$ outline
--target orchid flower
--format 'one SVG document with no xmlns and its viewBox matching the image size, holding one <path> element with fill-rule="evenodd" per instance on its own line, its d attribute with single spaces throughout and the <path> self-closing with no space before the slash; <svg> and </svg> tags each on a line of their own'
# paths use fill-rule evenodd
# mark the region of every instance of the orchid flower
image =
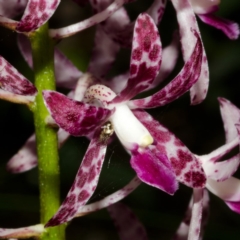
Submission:
<svg viewBox="0 0 240 240">
<path fill-rule="evenodd" d="M 226 36 L 231 39 L 237 39 L 239 35 L 239 28 L 238 24 L 228 20 L 219 17 L 215 15 L 215 13 L 218 9 L 219 8 L 220 0 L 190 0 L 192 6 L 194 11 L 197 15 L 203 22 L 207 24 L 223 31 Z"/>
<path fill-rule="evenodd" d="M 60 0 L 31 0 L 26 1 L 26 0 L 11 0 L 7 1 L 0 1 L 1 6 L 0 15 L 0 25 L 7 27 L 18 32 L 24 33 L 28 33 L 33 31 L 37 29 L 49 20 L 49 19 L 53 14 L 57 8 L 60 2 Z M 21 13 L 25 6 L 24 12 L 20 21 L 16 21 L 9 18 L 10 17 L 14 17 L 20 13 Z"/>
<path fill-rule="evenodd" d="M 178 186 L 176 179 L 190 187 L 201 188 L 205 187 L 205 176 L 201 167 L 196 158 L 189 157 L 186 148 L 182 146 L 181 142 L 174 142 L 171 136 L 165 134 L 165 129 L 157 126 L 153 128 L 155 122 L 147 113 L 137 110 L 131 111 L 129 107 L 145 108 L 161 106 L 170 102 L 182 95 L 185 92 L 197 81 L 201 69 L 202 47 L 198 34 L 194 32 L 198 40 L 195 48 L 189 60 L 176 78 L 163 89 L 156 93 L 152 96 L 145 99 L 128 101 L 133 97 L 148 87 L 152 82 L 156 76 L 159 70 L 161 58 L 161 45 L 156 27 L 152 19 L 146 14 L 142 14 L 137 20 L 134 31 L 133 44 L 130 68 L 130 77 L 125 87 L 118 95 L 109 88 L 101 84 L 92 85 L 87 90 L 82 102 L 78 102 L 68 98 L 61 94 L 53 91 L 43 91 L 46 106 L 58 126 L 74 136 L 86 136 L 90 138 L 91 142 L 80 167 L 73 185 L 70 190 L 66 199 L 54 217 L 48 222 L 46 226 L 54 226 L 70 220 L 74 217 L 80 207 L 86 203 L 95 190 L 104 158 L 107 144 L 114 131 L 127 151 L 131 153 L 131 165 L 136 172 L 139 178 L 144 182 L 172 194 L 177 190 Z M 150 121 L 150 126 L 144 126 L 144 120 Z M 177 159 L 185 163 L 177 164 Z"/>
</svg>

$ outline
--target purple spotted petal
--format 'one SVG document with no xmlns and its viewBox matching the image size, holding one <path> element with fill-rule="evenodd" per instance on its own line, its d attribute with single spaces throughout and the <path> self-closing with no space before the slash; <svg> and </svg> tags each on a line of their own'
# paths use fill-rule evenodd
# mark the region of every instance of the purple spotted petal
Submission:
<svg viewBox="0 0 240 240">
<path fill-rule="evenodd" d="M 186 212 L 184 218 L 181 223 L 173 239 L 174 240 L 187 240 L 188 238 L 189 231 L 189 227 L 192 216 L 193 200 L 193 195 L 190 201 Z M 200 235 L 200 239 L 202 239 L 203 234 L 208 220 L 209 214 L 209 195 L 207 190 L 204 190 L 203 201 L 203 202 L 202 221 Z"/>
<path fill-rule="evenodd" d="M 226 19 L 221 18 L 216 16 L 215 15 L 210 13 L 211 14 L 199 14 L 198 16 L 203 22 L 220 30 L 230 39 L 237 39 L 239 36 L 239 26 L 238 24 L 233 22 Z"/>
<path fill-rule="evenodd" d="M 176 9 L 177 17 L 179 25 L 180 31 L 182 50 L 183 57 L 185 62 L 188 60 L 192 52 L 196 42 L 196 39 L 193 33 L 193 30 L 199 33 L 199 31 L 197 23 L 196 18 L 191 5 L 188 0 L 183 1 L 181 0 L 171 0 L 175 9 Z M 204 100 L 206 96 L 208 88 L 209 80 L 209 72 L 207 60 L 205 51 L 203 48 L 203 53 L 201 71 L 200 77 L 198 81 L 193 85 L 190 91 L 191 99 L 191 104 L 197 104 Z"/>
<path fill-rule="evenodd" d="M 201 188 L 205 187 L 206 178 L 200 163 L 199 163 L 197 159 L 179 139 L 172 133 L 158 122 L 153 119 L 149 114 L 143 111 L 139 110 L 133 110 L 134 114 L 143 124 L 148 130 L 156 142 L 156 146 L 161 153 L 166 155 L 169 159 L 173 169 L 174 169 L 177 179 L 177 180 L 190 187 L 195 188 Z"/>
<path fill-rule="evenodd" d="M 239 124 L 240 122 L 240 110 L 228 100 L 223 98 L 218 98 L 220 105 L 221 116 L 223 121 L 225 133 L 226 143 L 228 143 L 238 137 L 237 128 L 236 130 L 235 124 Z"/>
<path fill-rule="evenodd" d="M 91 59 L 89 64 L 88 71 L 92 73 L 94 75 L 98 77 L 104 77 L 110 68 L 112 64 L 115 60 L 116 55 L 119 50 L 119 45 L 109 38 L 104 31 L 103 31 L 101 26 L 97 26 L 95 37 L 94 47 L 93 50 Z"/>
<path fill-rule="evenodd" d="M 0 238 L 3 239 L 23 238 L 38 237 L 44 232 L 44 226 L 41 224 L 37 224 L 39 225 L 30 226 L 21 228 L 9 229 L 4 228 L 0 228 Z"/>
<path fill-rule="evenodd" d="M 125 186 L 121 189 L 96 202 L 80 207 L 76 215 L 76 217 L 85 215 L 92 212 L 97 211 L 100 209 L 105 208 L 121 200 L 127 196 L 133 191 L 142 183 L 139 179 L 138 177 L 135 177 Z"/>
<path fill-rule="evenodd" d="M 176 177 L 169 161 L 168 158 L 157 149 L 153 146 L 149 146 L 148 148 L 136 150 L 132 151 L 132 156 L 130 161 L 132 168 L 136 171 L 138 178 L 145 183 L 158 188 L 168 193 L 169 194 L 173 195 L 178 188 L 178 182 L 176 181 Z"/>
<path fill-rule="evenodd" d="M 132 50 L 130 68 L 130 77 L 125 88 L 121 91 L 120 95 L 116 97 L 113 101 L 115 103 L 128 100 L 149 87 L 155 78 L 158 73 L 160 67 L 162 51 L 161 44 L 159 36 L 158 31 L 155 24 L 151 18 L 146 14 L 141 14 L 138 18 L 135 25 Z"/>
<path fill-rule="evenodd" d="M 60 2 L 60 0 L 29 0 L 21 21 L 17 24 L 16 30 L 20 32 L 30 32 L 35 30 L 44 24 L 53 14 L 58 6 Z"/>
<path fill-rule="evenodd" d="M 27 4 L 28 0 L 0 0 L 0 7 L 1 5 L 0 11 L 0 15 L 11 18 L 13 18 L 22 13 L 23 13 L 24 10 Z"/>
<path fill-rule="evenodd" d="M 82 102 L 75 101 L 66 97 L 66 96 L 57 92 L 51 91 L 43 91 L 43 95 L 45 104 L 51 115 L 51 117 L 56 121 L 57 125 L 72 135 L 77 136 L 85 136 L 90 134 L 98 128 L 108 119 L 111 114 L 110 110 L 99 107 L 91 106 Z"/>
<path fill-rule="evenodd" d="M 107 146 L 99 141 L 99 137 L 100 133 L 98 130 L 94 135 L 93 139 L 92 139 L 82 162 L 78 171 L 74 182 L 66 198 L 56 214 L 49 221 L 44 227 L 48 227 L 58 225 L 71 220 L 76 214 L 78 210 L 81 206 L 85 205 L 90 198 L 94 192 L 97 185 L 105 155 L 106 149 Z"/>
<path fill-rule="evenodd" d="M 141 240 L 146 240 L 148 239 L 146 231 L 144 227 L 141 222 L 137 219 L 136 215 L 134 214 L 132 210 L 122 203 L 117 203 L 108 207 L 108 211 L 110 215 L 117 230 L 118 234 L 120 240 L 128 240 L 132 239 Z"/>
<path fill-rule="evenodd" d="M 202 56 L 203 50 L 201 41 L 199 36 L 196 32 L 197 40 L 196 45 L 192 54 L 189 59 L 185 64 L 183 68 L 177 76 L 167 85 L 161 90 L 151 96 L 147 97 L 148 98 L 134 100 L 129 102 L 130 108 L 151 108 L 165 105 L 171 102 L 181 96 L 193 86 L 193 84 L 197 82 L 199 78 L 201 70 Z"/>
<path fill-rule="evenodd" d="M 59 50 L 55 47 L 54 56 L 54 61 L 55 71 L 56 83 L 58 87 L 62 87 L 70 89 L 74 88 L 80 76 L 82 76 L 82 72 L 77 69 L 70 60 L 68 60 L 64 54 Z M 24 35 L 20 34 L 18 36 L 18 46 L 25 60 L 32 69 L 33 67 L 32 57 L 31 46 L 29 40 Z"/>
<path fill-rule="evenodd" d="M 37 90 L 34 85 L 23 76 L 10 64 L 2 57 L 0 55 L 0 88 L 8 92 L 15 94 L 27 96 L 34 96 L 37 94 Z"/>
</svg>

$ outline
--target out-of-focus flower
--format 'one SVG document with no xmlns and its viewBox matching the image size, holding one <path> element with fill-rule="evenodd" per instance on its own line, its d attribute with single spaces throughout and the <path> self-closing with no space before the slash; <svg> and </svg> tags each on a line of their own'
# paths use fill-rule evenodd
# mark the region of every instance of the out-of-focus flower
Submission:
<svg viewBox="0 0 240 240">
<path fill-rule="evenodd" d="M 52 117 L 58 126 L 73 135 L 78 136 L 84 135 L 92 139 L 76 177 L 67 197 L 56 215 L 45 226 L 53 226 L 71 220 L 75 215 L 80 207 L 86 203 L 93 193 L 96 187 L 109 138 L 115 132 L 127 151 L 131 152 L 131 164 L 140 179 L 146 183 L 159 188 L 171 194 L 175 192 L 178 186 L 176 179 L 193 188 L 201 188 L 205 186 L 205 176 L 196 158 L 188 155 L 188 149 L 179 141 L 175 141 L 174 135 L 171 135 L 145 112 L 138 110 L 131 111 L 128 107 L 137 108 L 150 108 L 165 105 L 185 93 L 198 79 L 201 70 L 202 56 L 202 45 L 197 33 L 193 32 L 198 40 L 191 56 L 179 74 L 164 89 L 145 99 L 128 101 L 133 97 L 150 86 L 159 71 L 161 58 L 161 46 L 156 26 L 147 14 L 142 14 L 138 19 L 135 26 L 130 68 L 130 76 L 124 87 L 118 95 L 109 88 L 101 84 L 93 85 L 87 89 L 83 102 L 76 102 L 59 93 L 51 91 L 44 91 L 43 93 L 46 105 Z M 145 126 L 146 120 L 149 126 Z"/>
</svg>

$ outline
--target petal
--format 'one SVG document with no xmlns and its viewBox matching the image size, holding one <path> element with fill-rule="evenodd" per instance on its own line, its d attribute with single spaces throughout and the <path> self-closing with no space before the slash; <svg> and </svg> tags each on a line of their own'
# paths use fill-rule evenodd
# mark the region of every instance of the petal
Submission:
<svg viewBox="0 0 240 240">
<path fill-rule="evenodd" d="M 240 214 L 240 201 L 236 202 L 227 201 L 225 202 L 230 209 L 235 212 L 239 214 Z"/>
<path fill-rule="evenodd" d="M 95 36 L 94 46 L 91 58 L 88 69 L 89 72 L 98 77 L 104 77 L 110 68 L 113 62 L 115 61 L 116 55 L 119 50 L 119 45 L 109 38 L 104 31 L 103 31 L 101 26 L 97 26 Z"/>
<path fill-rule="evenodd" d="M 210 179 L 207 180 L 207 184 L 206 185 L 207 189 L 217 196 L 225 201 L 236 202 L 240 202 L 240 180 L 236 178 L 232 177 L 222 182 L 218 182 L 214 180 Z"/>
<path fill-rule="evenodd" d="M 176 10 L 180 31 L 182 50 L 183 57 L 185 62 L 189 59 L 195 45 L 196 41 L 195 37 L 193 33 L 193 30 L 199 33 L 197 22 L 191 5 L 188 0 L 184 1 L 178 0 L 172 0 L 173 5 Z M 201 71 L 200 77 L 198 81 L 193 85 L 190 91 L 191 99 L 191 104 L 197 104 L 204 100 L 206 96 L 208 88 L 209 80 L 209 72 L 207 60 L 205 51 L 203 48 L 203 53 Z"/>
<path fill-rule="evenodd" d="M 150 87 L 151 88 L 153 88 L 157 86 L 165 80 L 173 70 L 177 62 L 177 61 L 179 54 L 179 34 L 175 31 L 173 35 L 171 43 L 163 49 L 162 56 L 162 61 L 161 65 L 160 70 L 157 76 Z"/>
<path fill-rule="evenodd" d="M 191 6 L 192 6 L 195 13 L 198 14 L 203 14 L 208 13 L 214 11 L 216 11 L 218 8 L 219 3 L 220 5 L 220 0 L 190 0 Z"/>
<path fill-rule="evenodd" d="M 74 182 L 66 198 L 62 204 L 58 211 L 49 221 L 44 227 L 48 227 L 58 225 L 69 221 L 74 217 L 81 206 L 85 205 L 90 198 L 93 194 L 96 188 L 100 174 L 106 151 L 107 146 L 99 141 L 99 130 L 94 135 L 93 139 L 92 139 L 85 155 L 78 171 Z"/>
<path fill-rule="evenodd" d="M 35 96 L 25 96 L 12 93 L 8 92 L 7 92 L 4 90 L 0 89 L 0 99 L 1 99 L 15 103 L 22 104 L 30 105 L 30 104 L 34 102 L 35 98 Z"/>
<path fill-rule="evenodd" d="M 138 239 L 139 240 L 146 240 L 148 239 L 146 231 L 144 227 L 140 221 L 137 218 L 130 208 L 129 208 L 122 203 L 117 203 L 108 207 L 108 211 L 118 232 L 119 239 L 122 240 Z"/>
<path fill-rule="evenodd" d="M 201 227 L 202 216 L 203 204 L 203 197 L 204 189 L 194 189 L 193 192 L 193 204 L 192 208 L 191 219 L 190 223 L 188 239 L 195 240 L 199 240 L 200 231 Z"/>
<path fill-rule="evenodd" d="M 130 101 L 128 105 L 131 108 L 151 108 L 165 105 L 171 102 L 176 99 L 182 95 L 192 87 L 194 83 L 196 83 L 199 79 L 200 74 L 201 70 L 202 56 L 203 50 L 201 41 L 199 35 L 196 33 L 197 40 L 196 45 L 192 54 L 189 59 L 185 64 L 183 68 L 177 76 L 167 85 L 161 90 L 149 97 L 142 99 Z"/>
<path fill-rule="evenodd" d="M 161 44 L 159 36 L 158 31 L 155 24 L 151 18 L 146 14 L 141 14 L 138 18 L 135 25 L 134 32 L 132 52 L 131 56 L 130 71 L 130 77 L 125 88 L 121 91 L 120 95 L 115 98 L 112 102 L 116 103 L 128 100 L 149 87 L 155 78 L 158 73 L 160 67 L 161 59 Z"/>
<path fill-rule="evenodd" d="M 0 11 L 0 15 L 11 18 L 13 18 L 22 13 L 24 10 L 27 4 L 28 0 L 7 0 L 9 1 L 4 0 L 0 0 L 0 4 L 1 6 Z"/>
<path fill-rule="evenodd" d="M 222 31 L 228 38 L 233 40 L 238 38 L 239 36 L 239 25 L 236 23 L 223 18 L 218 17 L 213 14 L 199 14 L 198 17 L 205 23 L 218 29 Z"/>
<path fill-rule="evenodd" d="M 23 76 L 10 64 L 2 57 L 0 55 L 0 69 L 1 67 L 0 74 L 0 87 L 4 90 L 11 93 L 20 95 L 29 96 L 34 96 L 37 94 L 37 90 L 34 85 Z"/>
<path fill-rule="evenodd" d="M 37 166 L 37 159 L 36 146 L 36 142 L 35 135 L 32 135 L 26 142 L 20 150 L 11 158 L 7 164 L 7 170 L 11 172 L 12 173 L 19 173 L 27 171 Z"/>
<path fill-rule="evenodd" d="M 149 114 L 143 111 L 139 110 L 133 110 L 134 114 L 143 124 L 148 130 L 153 137 L 156 143 L 156 146 L 162 154 L 165 154 L 168 158 L 176 174 L 177 180 L 190 187 L 195 188 L 201 188 L 205 187 L 206 178 L 200 163 L 199 163 L 197 159 L 179 139 L 175 137 L 176 136 L 159 123 L 152 118 Z"/>
<path fill-rule="evenodd" d="M 158 188 L 168 193 L 169 194 L 173 195 L 178 188 L 178 184 L 175 174 L 167 157 L 163 154 L 154 146 L 149 146 L 148 148 L 140 149 L 137 151 L 132 151 L 132 156 L 130 161 L 132 168 L 136 171 L 138 178 L 145 183 Z"/>
<path fill-rule="evenodd" d="M 217 181 L 224 181 L 232 176 L 236 171 L 237 170 L 240 163 L 240 156 L 239 154 L 227 160 L 219 162 L 207 161 L 202 164 L 202 166 L 206 175 L 207 178 L 210 178 Z"/>
<path fill-rule="evenodd" d="M 91 17 L 78 23 L 70 25 L 69 26 L 57 29 L 54 29 L 50 30 L 50 37 L 54 38 L 55 39 L 60 39 L 71 36 L 83 30 L 99 23 L 106 20 L 108 18 L 124 4 L 131 1 L 127 0 L 115 0 L 112 4 L 107 7 L 107 8 Z"/>
<path fill-rule="evenodd" d="M 119 190 L 96 202 L 80 207 L 77 212 L 76 217 L 85 215 L 92 212 L 97 211 L 101 209 L 109 206 L 121 200 L 127 196 L 133 191 L 142 183 L 139 179 L 138 177 L 135 177 L 125 186 Z"/>
<path fill-rule="evenodd" d="M 147 14 L 151 16 L 151 17 L 154 21 L 157 26 L 161 21 L 163 16 L 163 14 L 164 14 L 167 1 L 163 0 L 154 0 L 154 1 L 147 11 L 146 12 Z"/>
<path fill-rule="evenodd" d="M 238 138 L 238 133 L 236 128 L 235 125 L 236 124 L 240 123 L 240 110 L 228 100 L 223 98 L 218 98 L 220 105 L 221 116 L 223 121 L 225 133 L 226 143 L 228 143 L 230 142 L 236 138 Z"/>
<path fill-rule="evenodd" d="M 67 98 L 66 96 L 57 92 L 51 91 L 43 91 L 43 95 L 45 104 L 51 115 L 51 117 L 56 121 L 57 125 L 72 135 L 77 136 L 85 136 L 92 133 L 96 129 L 100 127 L 110 116 L 112 112 L 110 110 L 98 107 L 93 106 Z"/>
<path fill-rule="evenodd" d="M 17 153 L 8 161 L 7 166 L 7 170 L 12 173 L 21 173 L 32 169 L 37 166 L 38 162 L 37 159 L 36 144 L 36 140 L 35 135 L 32 135 L 25 143 Z M 58 144 L 59 148 L 63 145 L 69 136 L 70 135 L 63 130 L 64 129 L 59 129 L 57 134 L 58 138 Z"/>
<path fill-rule="evenodd" d="M 56 83 L 58 87 L 62 87 L 70 89 L 74 88 L 80 76 L 82 76 L 82 72 L 77 69 L 70 60 L 66 58 L 66 57 L 61 51 L 56 48 L 55 47 L 54 54 L 54 65 L 55 71 Z M 18 38 L 18 46 L 21 52 L 21 53 L 25 60 L 32 69 L 33 67 L 32 56 L 32 52 L 30 42 L 27 37 L 19 33 Z"/>
<path fill-rule="evenodd" d="M 42 224 L 38 224 L 38 225 L 31 226 L 20 228 L 10 229 L 6 229 L 0 228 L 0 236 L 1 240 L 2 238 L 6 239 L 13 238 L 25 238 L 36 237 L 40 237 L 40 236 L 44 231 L 44 227 Z"/>
<path fill-rule="evenodd" d="M 193 195 L 190 201 L 186 212 L 184 218 L 181 223 L 173 239 L 176 240 L 187 240 L 188 238 L 190 221 L 192 217 L 193 199 Z M 203 234 L 208 220 L 209 214 L 209 195 L 206 189 L 205 191 L 204 189 L 203 202 L 202 221 L 200 234 L 200 238 L 198 239 L 202 239 Z"/>
<path fill-rule="evenodd" d="M 18 24 L 16 28 L 17 31 L 22 32 L 30 32 L 35 30 L 44 24 L 53 14 L 58 6 L 60 2 L 60 0 L 29 0 L 26 8 L 20 22 Z"/>
</svg>

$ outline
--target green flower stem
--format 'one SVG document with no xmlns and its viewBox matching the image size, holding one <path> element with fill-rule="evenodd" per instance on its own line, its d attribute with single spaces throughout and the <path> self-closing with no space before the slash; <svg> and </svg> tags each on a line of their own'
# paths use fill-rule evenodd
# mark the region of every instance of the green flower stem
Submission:
<svg viewBox="0 0 240 240">
<path fill-rule="evenodd" d="M 35 129 L 37 144 L 38 161 L 39 171 L 40 208 L 41 223 L 45 224 L 56 212 L 60 205 L 60 179 L 58 149 L 58 144 L 56 130 L 46 125 L 45 120 L 49 114 L 43 102 L 42 91 L 46 89 L 53 90 L 55 89 L 54 62 L 53 55 L 54 57 L 54 42 L 48 37 L 48 26 L 47 23 L 29 36 L 31 42 L 35 77 L 35 85 L 39 91 L 32 109 L 34 114 Z M 65 236 L 64 231 L 66 226 L 59 226 L 57 227 L 47 228 L 45 233 L 39 238 L 42 240 L 64 240 Z"/>
</svg>

